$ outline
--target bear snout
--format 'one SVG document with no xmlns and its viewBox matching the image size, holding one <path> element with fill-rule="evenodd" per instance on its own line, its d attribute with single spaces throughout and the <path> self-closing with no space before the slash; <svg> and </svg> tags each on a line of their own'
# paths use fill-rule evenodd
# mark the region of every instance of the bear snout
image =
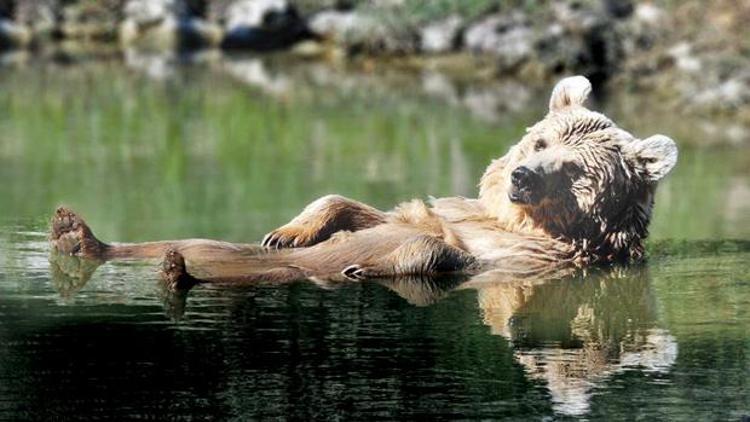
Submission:
<svg viewBox="0 0 750 422">
<path fill-rule="evenodd" d="M 525 166 L 518 166 L 511 174 L 511 182 L 512 188 L 509 196 L 511 201 L 515 203 L 530 204 L 536 203 L 541 194 L 542 180 L 541 176 L 536 172 Z"/>
</svg>

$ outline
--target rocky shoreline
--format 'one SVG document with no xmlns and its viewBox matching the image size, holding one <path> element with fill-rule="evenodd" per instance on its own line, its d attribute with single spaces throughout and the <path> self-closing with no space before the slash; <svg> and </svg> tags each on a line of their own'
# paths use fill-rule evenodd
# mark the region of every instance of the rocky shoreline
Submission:
<svg viewBox="0 0 750 422">
<path fill-rule="evenodd" d="M 489 0 L 469 0 L 459 6 L 424 12 L 426 2 L 415 0 L 49 0 L 0 0 L 0 50 L 44 50 L 48 45 L 71 42 L 112 46 L 122 51 L 179 52 L 213 49 L 259 52 L 282 50 L 310 59 L 359 64 L 364 70 L 392 66 L 434 71 L 459 79 L 490 80 L 512 79 L 537 83 L 573 73 L 585 74 L 599 87 L 647 93 L 651 106 L 693 115 L 718 116 L 750 127 L 750 35 L 744 25 L 750 17 L 750 1 L 719 0 L 708 5 L 704 1 L 690 0 L 673 7 L 672 2 L 593 0 L 555 0 L 527 6 Z"/>
</svg>

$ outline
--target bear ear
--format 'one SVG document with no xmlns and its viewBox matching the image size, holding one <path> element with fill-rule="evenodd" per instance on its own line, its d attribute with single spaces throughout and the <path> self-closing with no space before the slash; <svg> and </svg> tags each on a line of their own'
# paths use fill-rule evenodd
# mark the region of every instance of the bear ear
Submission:
<svg viewBox="0 0 750 422">
<path fill-rule="evenodd" d="M 559 111 L 570 106 L 582 106 L 593 89 L 588 79 L 583 76 L 572 76 L 564 79 L 557 83 L 552 92 L 549 105 L 550 111 Z"/>
<path fill-rule="evenodd" d="M 655 182 L 661 179 L 669 173 L 676 164 L 678 155 L 678 150 L 674 141 L 668 137 L 663 135 L 655 135 L 642 140 L 634 140 L 628 143 L 623 146 L 623 153 L 631 160 L 638 172 L 644 176 L 649 182 Z"/>
</svg>

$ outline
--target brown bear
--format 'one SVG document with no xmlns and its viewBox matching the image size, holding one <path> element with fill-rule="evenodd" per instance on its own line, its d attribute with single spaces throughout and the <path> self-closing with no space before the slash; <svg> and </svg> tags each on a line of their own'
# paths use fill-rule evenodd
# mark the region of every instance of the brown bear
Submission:
<svg viewBox="0 0 750 422">
<path fill-rule="evenodd" d="M 351 279 L 458 272 L 476 273 L 491 269 L 517 274 L 532 274 L 558 270 L 562 267 L 639 260 L 643 255 L 643 245 L 651 215 L 656 185 L 676 164 L 677 146 L 667 136 L 657 135 L 642 140 L 617 127 L 608 117 L 583 107 L 592 87 L 587 78 L 577 76 L 564 79 L 553 88 L 547 116 L 527 130 L 526 135 L 504 156 L 490 164 L 481 180 L 478 200 L 458 197 L 402 203 L 389 213 L 335 194 L 315 200 L 290 222 L 266 235 L 261 244 L 238 244 L 198 239 L 130 244 L 105 244 L 96 239 L 86 224 L 73 212 L 61 207 L 53 218 L 51 240 L 57 251 L 103 260 L 129 258 L 166 258 L 164 267 L 167 278 L 189 275 L 203 281 L 228 282 L 312 278 Z"/>
</svg>

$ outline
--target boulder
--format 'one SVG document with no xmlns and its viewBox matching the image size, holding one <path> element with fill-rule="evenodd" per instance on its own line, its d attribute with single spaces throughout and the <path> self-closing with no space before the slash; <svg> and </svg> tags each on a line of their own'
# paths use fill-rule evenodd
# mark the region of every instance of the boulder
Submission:
<svg viewBox="0 0 750 422">
<path fill-rule="evenodd" d="M 377 19 L 373 13 L 366 14 L 356 10 L 326 10 L 313 15 L 309 22 L 309 30 L 316 36 L 320 38 L 330 40 L 344 47 L 350 53 L 366 52 L 372 54 L 413 53 L 419 50 L 419 34 L 403 26 L 388 25 L 387 19 Z M 386 14 L 394 10 L 383 7 L 380 13 Z"/>
<path fill-rule="evenodd" d="M 328 38 L 340 43 L 345 43 L 346 40 L 362 32 L 368 31 L 370 27 L 374 27 L 374 22 L 370 19 L 354 11 L 346 10 L 325 10 L 312 16 L 309 21 L 309 28 L 312 33 L 322 38 Z"/>
<path fill-rule="evenodd" d="M 424 27 L 420 31 L 420 50 L 427 53 L 445 53 L 455 50 L 460 42 L 460 35 L 465 21 L 458 15 L 452 15 L 447 18 L 440 21 L 431 23 Z"/>
<path fill-rule="evenodd" d="M 610 21 L 611 17 L 603 2 L 596 0 L 553 0 L 549 6 L 549 12 L 551 15 L 552 21 L 564 27 L 567 32 L 581 34 Z"/>
<path fill-rule="evenodd" d="M 668 49 L 667 55 L 671 60 L 678 71 L 695 75 L 700 73 L 704 67 L 700 59 L 694 54 L 692 45 L 686 42 L 681 42 Z"/>
<path fill-rule="evenodd" d="M 627 54 L 634 54 L 640 51 L 647 50 L 666 37 L 667 28 L 671 28 L 673 24 L 668 13 L 663 9 L 651 3 L 639 3 L 634 10 L 629 20 L 625 22 L 624 39 L 624 47 Z"/>
<path fill-rule="evenodd" d="M 501 70 L 513 69 L 532 56 L 534 43 L 534 33 L 526 16 L 520 13 L 493 14 L 468 27 L 464 34 L 463 42 L 465 47 L 473 52 L 491 54 L 498 57 Z"/>
<path fill-rule="evenodd" d="M 750 71 L 748 67 L 741 70 L 724 78 L 718 82 L 705 87 L 691 96 L 688 90 L 684 96 L 686 100 L 691 102 L 693 107 L 704 109 L 726 111 L 738 109 L 750 105 Z"/>
<path fill-rule="evenodd" d="M 56 29 L 60 5 L 58 0 L 25 0 L 17 3 L 15 13 L 15 22 L 26 25 L 36 34 L 43 35 L 49 35 Z"/>
<path fill-rule="evenodd" d="M 165 20 L 174 19 L 179 19 L 187 17 L 187 4 L 181 0 L 129 0 L 124 5 L 123 12 L 125 19 L 139 26 L 144 27 L 152 25 L 157 25 Z"/>
<path fill-rule="evenodd" d="M 535 51 L 540 62 L 549 73 L 577 73 L 586 74 L 595 86 L 604 82 L 621 67 L 624 61 L 623 34 L 619 19 L 613 15 L 603 2 L 590 0 L 586 1 L 558 0 L 551 3 L 549 24 L 537 41 Z"/>
<path fill-rule="evenodd" d="M 120 27 L 120 37 L 123 44 L 148 49 L 168 49 L 172 48 L 187 49 L 216 45 L 220 42 L 222 33 L 219 27 L 191 14 L 192 10 L 184 0 L 128 0 L 124 7 L 125 18 Z"/>
<path fill-rule="evenodd" d="M 258 50 L 266 50 L 284 48 L 289 46 L 306 37 L 308 33 L 304 20 L 299 16 L 295 7 L 285 0 L 236 0 L 225 9 L 222 19 L 226 33 L 221 47 L 231 49 L 242 48 Z"/>
<path fill-rule="evenodd" d="M 635 10 L 636 6 L 633 0 L 602 0 L 605 9 L 612 17 L 620 19 L 628 18 Z M 649 3 L 641 3 L 637 6 L 643 5 Z"/>
<path fill-rule="evenodd" d="M 9 19 L 0 17 L 0 50 L 7 49 L 23 48 L 29 44 L 32 38 L 31 30 L 27 27 L 19 24 Z"/>
<path fill-rule="evenodd" d="M 102 0 L 95 2 L 75 2 L 64 5 L 60 13 L 58 27 L 63 37 L 67 39 L 77 39 L 111 41 L 117 39 L 117 31 L 120 18 L 119 13 L 120 7 L 118 7 L 120 0 Z"/>
</svg>

